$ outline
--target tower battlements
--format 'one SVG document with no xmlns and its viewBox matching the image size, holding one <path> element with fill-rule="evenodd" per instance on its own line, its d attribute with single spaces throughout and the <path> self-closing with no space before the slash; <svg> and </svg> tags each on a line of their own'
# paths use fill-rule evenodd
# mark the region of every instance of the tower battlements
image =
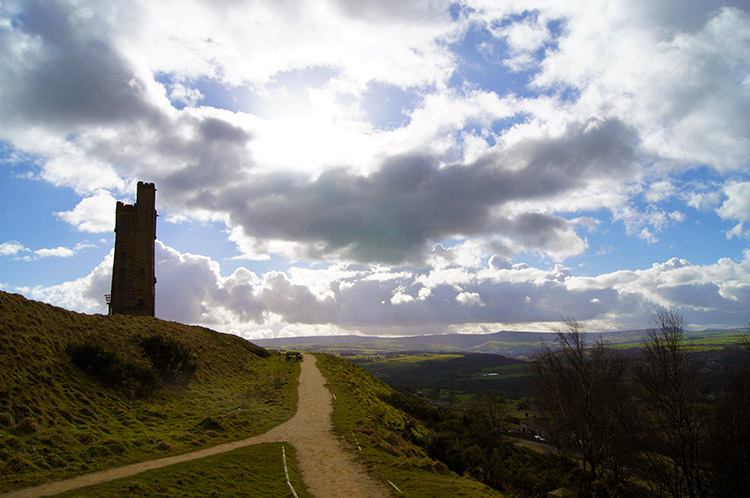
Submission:
<svg viewBox="0 0 750 498">
<path fill-rule="evenodd" d="M 115 237 L 115 247 L 111 293 L 109 300 L 109 313 L 146 316 L 155 316 L 155 279 L 154 245 L 156 237 L 156 222 L 155 197 L 156 189 L 153 183 L 138 182 L 136 201 L 133 205 L 117 202 L 116 208 Z"/>
</svg>

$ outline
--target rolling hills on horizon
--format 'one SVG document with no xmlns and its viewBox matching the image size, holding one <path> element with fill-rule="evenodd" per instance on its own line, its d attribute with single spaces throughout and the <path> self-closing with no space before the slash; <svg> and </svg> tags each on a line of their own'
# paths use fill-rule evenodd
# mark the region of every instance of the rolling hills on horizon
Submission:
<svg viewBox="0 0 750 498">
<path fill-rule="evenodd" d="M 309 336 L 262 339 L 253 339 L 253 343 L 266 348 L 337 352 L 343 354 L 359 354 L 415 351 L 434 352 L 460 352 L 497 354 L 518 359 L 527 359 L 537 351 L 542 342 L 552 343 L 555 339 L 555 332 L 500 331 L 486 334 L 445 334 L 410 336 L 371 336 L 349 335 Z M 685 331 L 685 338 L 692 343 L 707 345 L 736 343 L 735 339 L 742 329 L 708 329 L 699 331 Z M 639 347 L 647 333 L 647 329 L 636 330 L 601 332 L 587 332 L 592 342 L 600 336 L 610 344 L 621 347 Z"/>
</svg>

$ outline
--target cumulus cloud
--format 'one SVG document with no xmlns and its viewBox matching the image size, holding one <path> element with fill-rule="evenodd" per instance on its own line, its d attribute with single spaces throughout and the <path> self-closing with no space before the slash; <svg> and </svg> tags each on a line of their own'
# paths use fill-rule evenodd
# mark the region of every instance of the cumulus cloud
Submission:
<svg viewBox="0 0 750 498">
<path fill-rule="evenodd" d="M 520 71 L 530 69 L 538 63 L 534 53 L 545 45 L 544 44 L 551 38 L 546 19 L 537 17 L 528 17 L 519 22 L 506 25 L 492 30 L 494 35 L 505 39 L 510 49 L 510 56 L 502 62 L 514 71 Z"/>
<path fill-rule="evenodd" d="M 133 66 L 113 43 L 110 34 L 113 21 L 130 19 L 127 6 L 114 3 L 94 9 L 62 2 L 45 2 L 29 1 L 19 5 L 9 4 L 8 8 L 15 14 L 22 12 L 22 16 L 16 16 L 10 27 L 2 30 L 2 62 L 0 68 L 4 75 L 0 80 L 0 108 L 6 124 L 2 129 L 12 133 L 14 127 L 28 127 L 41 126 L 72 133 L 92 124 L 114 124 L 121 120 L 142 119 L 154 113 L 146 98 L 147 88 Z"/>
<path fill-rule="evenodd" d="M 672 183 L 666 180 L 660 180 L 650 184 L 645 194 L 646 200 L 650 202 L 657 202 L 665 200 L 674 195 L 676 189 Z"/>
<path fill-rule="evenodd" d="M 453 65 L 453 57 L 439 41 L 443 37 L 450 37 L 457 27 L 451 23 L 447 2 L 418 2 L 408 5 L 401 3 L 395 6 L 388 2 L 358 2 L 355 10 L 348 2 L 319 2 L 315 4 L 303 5 L 281 2 L 255 2 L 223 4 L 207 4 L 197 1 L 148 3 L 137 6 L 143 23 L 138 32 L 129 40 L 139 52 L 148 54 L 148 66 L 155 71 L 175 74 L 186 78 L 210 75 L 234 85 L 245 83 L 263 84 L 281 72 L 308 67 L 331 67 L 340 70 L 342 80 L 350 81 L 355 87 L 374 79 L 401 86 L 418 85 L 439 81 Z"/>
<path fill-rule="evenodd" d="M 106 313 L 105 294 L 110 293 L 111 283 L 111 273 L 114 251 L 111 251 L 88 275 L 74 280 L 51 286 L 35 286 L 24 292 L 28 297 L 72 310 L 88 313 Z"/>
<path fill-rule="evenodd" d="M 75 207 L 54 214 L 80 232 L 109 232 L 114 199 L 132 193 L 137 179 L 157 182 L 160 210 L 172 218 L 223 222 L 241 257 L 316 261 L 319 266 L 257 275 L 244 267 L 225 277 L 217 260 L 156 245 L 160 283 L 156 310 L 165 318 L 272 333 L 295 333 L 297 324 L 359 330 L 398 327 L 446 330 L 457 325 L 557 321 L 561 311 L 575 309 L 579 318 L 615 324 L 639 317 L 648 303 L 682 306 L 694 313 L 695 323 L 709 323 L 709 313 L 736 313 L 747 292 L 747 261 L 720 260 L 716 265 L 695 266 L 677 259 L 640 271 L 613 272 L 582 280 L 560 265 L 546 271 L 512 259 L 529 252 L 555 264 L 588 251 L 588 243 L 579 231 L 597 228 L 599 210 L 607 210 L 629 235 L 656 245 L 665 228 L 686 222 L 688 213 L 666 202 L 681 202 L 737 223 L 727 236 L 747 236 L 750 191 L 745 177 L 750 137 L 750 16 L 732 2 L 691 1 L 688 9 L 680 2 L 616 1 L 605 4 L 543 1 L 469 1 L 458 6 L 446 2 L 332 1 L 301 5 L 285 2 L 8 2 L 0 12 L 0 139 L 35 157 L 40 169 L 28 173 L 54 185 L 71 188 L 82 198 Z M 34 287 L 33 295 L 81 310 L 100 310 L 108 272 L 106 260 L 84 278 L 54 287 Z M 401 124 L 387 128 L 367 114 L 363 96 L 380 86 L 404 97 Z M 0 255 L 12 258 L 71 257 L 86 245 L 33 250 L 13 240 L 0 245 Z M 685 185 L 678 177 L 700 165 L 721 178 L 713 183 Z M 460 69 L 472 66 L 471 49 L 483 56 L 484 72 L 460 85 Z M 511 89 L 482 86 L 488 80 L 523 82 Z M 296 89 L 293 78 L 319 79 Z"/>
<path fill-rule="evenodd" d="M 301 175 L 287 174 L 254 175 L 242 183 L 236 176 L 221 178 L 221 171 L 211 180 L 217 189 L 194 191 L 184 202 L 207 211 L 226 214 L 229 225 L 242 227 L 236 237 L 253 239 L 243 243 L 257 253 L 275 241 L 292 242 L 304 252 L 293 256 L 311 258 L 340 257 L 357 261 L 398 262 L 421 259 L 429 241 L 453 237 L 492 236 L 519 251 L 538 251 L 556 258 L 578 254 L 586 247 L 571 225 L 562 218 L 543 212 L 525 212 L 514 207 L 514 201 L 545 200 L 566 203 L 583 184 L 605 178 L 618 180 L 632 168 L 631 134 L 617 122 L 606 122 L 591 126 L 571 126 L 562 135 L 536 139 L 534 146 L 527 143 L 500 153 L 487 154 L 472 164 L 442 165 L 438 157 L 426 154 L 407 154 L 386 159 L 380 168 L 368 175 L 358 174 L 346 168 L 331 169 L 310 180 Z"/>
<path fill-rule="evenodd" d="M 727 198 L 717 210 L 717 212 L 722 218 L 739 221 L 739 222 L 728 234 L 728 236 L 748 236 L 749 234 L 743 230 L 744 223 L 750 221 L 750 182 L 732 182 L 724 187 L 724 193 Z"/>
<path fill-rule="evenodd" d="M 14 256 L 16 260 L 31 261 L 36 259 L 53 257 L 64 258 L 69 258 L 74 256 L 83 249 L 94 247 L 96 246 L 87 241 L 76 244 L 73 248 L 59 246 L 55 248 L 42 248 L 35 250 L 30 249 L 15 241 L 11 241 L 0 244 L 0 256 Z"/>
<path fill-rule="evenodd" d="M 114 198 L 106 191 L 99 191 L 95 195 L 85 198 L 78 203 L 72 211 L 64 211 L 55 213 L 56 216 L 74 226 L 78 231 L 96 233 L 107 232 L 113 230 L 113 223 L 114 217 L 113 213 L 116 202 Z"/>
<path fill-rule="evenodd" d="M 184 106 L 196 106 L 204 96 L 198 89 L 186 87 L 186 86 L 180 83 L 172 83 L 169 88 L 168 96 L 171 102 Z"/>
<path fill-rule="evenodd" d="M 580 104 L 596 111 L 615 115 L 639 131 L 645 150 L 662 158 L 696 164 L 709 164 L 721 170 L 734 170 L 744 165 L 749 152 L 746 137 L 750 131 L 750 125 L 745 117 L 750 106 L 750 93 L 737 84 L 750 63 L 750 16 L 744 9 L 728 7 L 716 8 L 714 4 L 704 3 L 692 12 L 694 22 L 703 15 L 708 20 L 687 32 L 655 23 L 651 7 L 638 3 L 622 2 L 605 10 L 592 9 L 563 12 L 567 36 L 560 38 L 558 48 L 547 55 L 534 82 L 541 86 L 563 84 L 572 86 L 581 92 Z M 667 1 L 668 10 L 686 11 Z M 605 38 L 616 38 L 623 43 L 607 43 Z M 633 22 L 621 23 L 624 16 L 632 16 Z"/>
<path fill-rule="evenodd" d="M 679 211 L 667 211 L 659 208 L 653 205 L 649 205 L 643 210 L 631 204 L 620 208 L 615 214 L 615 219 L 623 221 L 626 228 L 626 232 L 630 235 L 635 235 L 645 240 L 650 243 L 654 243 L 659 240 L 656 235 L 667 227 L 685 221 L 685 215 Z"/>
<path fill-rule="evenodd" d="M 713 264 L 699 266 L 682 259 L 675 258 L 642 270 L 613 272 L 591 277 L 577 277 L 560 264 L 549 270 L 525 265 L 490 265 L 477 269 L 457 267 L 441 268 L 395 268 L 384 266 L 333 264 L 319 269 L 293 268 L 286 272 L 272 271 L 260 276 L 242 266 L 229 276 L 221 276 L 217 262 L 207 257 L 179 252 L 157 241 L 157 317 L 206 325 L 251 337 L 310 333 L 316 326 L 329 332 L 434 333 L 454 330 L 483 331 L 532 323 L 556 322 L 574 310 L 578 320 L 604 328 L 644 327 L 653 307 L 677 307 L 684 312 L 690 326 L 711 326 L 718 312 L 730 317 L 727 323 L 742 324 L 746 317 L 746 304 L 750 298 L 750 258 L 739 261 L 724 258 Z M 102 297 L 110 288 L 112 253 L 88 275 L 77 280 L 50 287 L 34 287 L 30 292 L 31 297 L 85 312 L 106 312 Z"/>
<path fill-rule="evenodd" d="M 0 255 L 5 256 L 11 256 L 16 255 L 22 252 L 29 251 L 26 247 L 19 243 L 15 241 L 8 241 L 0 244 Z"/>
<path fill-rule="evenodd" d="M 82 231 L 104 231 L 104 215 L 93 218 L 95 204 L 106 200 L 101 188 L 125 193 L 136 177 L 159 182 L 161 202 L 176 214 L 224 220 L 254 255 L 267 255 L 271 247 L 293 247 L 297 257 L 318 258 L 337 256 L 359 261 L 402 261 L 420 257 L 428 242 L 451 236 L 495 237 L 508 246 L 539 251 L 557 259 L 582 253 L 586 246 L 555 212 L 611 207 L 628 225 L 628 233 L 653 241 L 670 216 L 655 208 L 633 223 L 621 191 L 642 174 L 637 151 L 641 146 L 663 158 L 676 158 L 666 145 L 676 136 L 684 151 L 707 142 L 695 140 L 697 117 L 709 118 L 716 106 L 688 96 L 705 89 L 715 61 L 730 80 L 746 60 L 742 50 L 723 51 L 721 60 L 711 56 L 727 44 L 717 38 L 721 26 L 742 34 L 748 17 L 735 8 L 706 11 L 709 21 L 685 33 L 673 27 L 667 40 L 636 10 L 637 24 L 622 26 L 617 15 L 633 14 L 626 5 L 604 15 L 595 9 L 578 10 L 538 3 L 517 23 L 500 22 L 518 11 L 512 2 L 499 10 L 481 4 L 461 22 L 452 21 L 446 5 L 429 3 L 394 10 L 375 4 L 355 11 L 336 3 L 304 14 L 294 13 L 284 6 L 242 5 L 248 15 L 226 17 L 225 8 L 190 4 L 190 31 L 175 24 L 172 3 L 137 5 L 126 15 L 125 6 L 86 8 L 60 3 L 48 10 L 33 2 L 23 8 L 23 20 L 4 31 L 6 51 L 24 59 L 8 62 L 3 105 L 20 125 L 48 127 L 76 133 L 44 165 L 42 177 L 55 184 L 71 186 L 86 196 L 75 209 L 57 214 Z M 390 133 L 371 133 L 369 166 L 341 163 L 315 168 L 313 174 L 280 173 L 257 162 L 272 125 L 256 116 L 192 107 L 202 93 L 188 84 L 197 77 L 219 78 L 226 84 L 250 83 L 259 89 L 281 73 L 313 67 L 330 67 L 335 81 L 381 81 L 403 88 L 443 82 L 456 66 L 448 42 L 462 35 L 467 23 L 480 21 L 491 28 L 492 36 L 506 40 L 513 55 L 535 53 L 554 37 L 557 45 L 544 53 L 533 81 L 541 88 L 564 84 L 579 89 L 582 98 L 572 104 L 556 103 L 553 118 L 545 108 L 545 97 L 501 100 L 491 92 L 462 95 L 438 85 L 411 114 L 408 126 Z M 487 123 L 523 113 L 536 117 L 501 134 L 499 144 L 457 161 L 449 160 L 465 125 L 473 120 Z M 705 160 L 720 168 L 733 167 L 747 152 L 742 130 L 747 121 L 738 117 L 710 133 L 722 133 L 724 157 L 705 157 L 706 151 L 695 151 L 690 161 Z M 366 48 L 355 44 L 332 44 L 325 16 L 349 18 L 361 33 L 351 40 L 384 40 L 387 46 Z M 282 43 L 255 43 L 263 30 L 238 30 L 232 18 L 258 18 L 271 25 L 284 16 L 288 38 Z M 723 117 L 748 104 L 742 94 L 728 87 L 721 105 Z M 612 54 L 603 39 L 613 28 L 632 41 Z M 653 183 L 645 197 L 656 202 L 671 194 L 667 180 Z M 698 79 L 672 74 L 676 62 L 696 61 Z M 396 155 L 388 149 L 401 134 L 417 145 Z M 667 128 L 644 133 L 645 113 L 649 122 L 667 123 Z M 152 76 L 169 73 L 173 79 L 166 90 Z M 177 111 L 170 106 L 168 97 L 191 107 Z M 442 143 L 448 148 L 434 151 L 420 144 Z M 418 29 L 395 29 L 419 19 Z M 276 156 L 300 146 L 275 147 Z M 551 31 L 550 22 L 561 21 L 565 29 Z M 734 36 L 739 47 L 748 42 L 740 35 Z M 345 91 L 356 97 L 356 84 Z M 600 13 L 602 22 L 588 22 Z"/>
</svg>

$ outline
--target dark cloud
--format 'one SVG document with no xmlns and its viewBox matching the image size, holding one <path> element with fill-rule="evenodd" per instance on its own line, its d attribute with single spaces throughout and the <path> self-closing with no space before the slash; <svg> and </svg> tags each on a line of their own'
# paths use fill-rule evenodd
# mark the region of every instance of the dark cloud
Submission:
<svg viewBox="0 0 750 498">
<path fill-rule="evenodd" d="M 747 11 L 748 5 L 746 0 L 726 0 L 719 3 L 713 0 L 671 0 L 656 2 L 644 2 L 640 9 L 644 18 L 649 22 L 683 31 L 696 31 L 703 27 L 708 17 L 720 7 L 732 6 Z"/>
<path fill-rule="evenodd" d="M 251 136 L 248 132 L 221 119 L 208 117 L 202 120 L 199 126 L 201 134 L 208 142 L 222 142 L 235 143 L 243 145 L 250 140 Z"/>
<path fill-rule="evenodd" d="M 365 262 L 376 261 L 392 263 L 420 260 L 428 243 L 454 236 L 465 237 L 495 235 L 513 238 L 523 250 L 539 250 L 553 253 L 560 245 L 569 243 L 573 230 L 563 218 L 539 213 L 523 213 L 519 215 L 498 215 L 495 209 L 515 200 L 545 199 L 563 195 L 572 195 L 590 181 L 603 178 L 619 181 L 633 171 L 633 134 L 618 121 L 608 121 L 592 125 L 572 126 L 561 136 L 524 144 L 504 153 L 485 157 L 473 164 L 441 166 L 434 156 L 415 154 L 393 157 L 384 162 L 380 169 L 366 177 L 343 168 L 328 170 L 313 180 L 289 173 L 259 175 L 245 181 L 237 169 L 226 165 L 248 159 L 238 157 L 244 150 L 221 146 L 190 166 L 165 179 L 168 186 L 174 186 L 189 206 L 228 214 L 233 226 L 241 226 L 246 234 L 261 240 L 283 240 L 305 244 L 308 248 L 306 257 L 319 258 L 342 251 L 346 259 Z M 202 142 L 195 154 L 206 153 Z M 218 129 L 219 124 L 213 121 L 210 126 Z M 250 138 L 239 134 L 240 141 Z"/>
<path fill-rule="evenodd" d="M 667 286 L 660 290 L 660 295 L 677 306 L 686 306 L 700 308 L 706 310 L 721 310 L 725 313 L 747 313 L 750 300 L 750 286 L 734 288 L 735 295 L 728 299 L 722 292 L 721 288 L 714 281 L 700 284 L 693 283 L 689 284 L 678 284 Z"/>
<path fill-rule="evenodd" d="M 81 12 L 75 10 L 74 5 L 61 2 L 32 1 L 23 3 L 24 11 L 14 18 L 11 31 L 4 34 L 0 46 L 5 63 L 0 63 L 0 106 L 6 119 L 19 124 L 46 127 L 58 127 L 70 132 L 94 124 L 110 124 L 137 119 L 158 119 L 158 112 L 146 102 L 144 85 L 128 62 L 120 55 L 107 38 L 107 21 L 101 17 L 93 17 L 93 11 Z"/>
<path fill-rule="evenodd" d="M 205 207 L 213 202 L 214 194 L 234 184 L 242 183 L 248 169 L 252 167 L 252 162 L 245 146 L 252 136 L 244 130 L 220 119 L 208 117 L 203 119 L 191 118 L 183 118 L 179 124 L 197 129 L 198 133 L 190 137 L 176 135 L 169 130 L 163 130 L 156 148 L 169 161 L 173 161 L 179 167 L 173 168 L 166 167 L 151 173 L 163 191 L 168 192 L 166 201 L 171 202 L 180 199 L 186 199 L 185 203 L 190 207 Z"/>
</svg>

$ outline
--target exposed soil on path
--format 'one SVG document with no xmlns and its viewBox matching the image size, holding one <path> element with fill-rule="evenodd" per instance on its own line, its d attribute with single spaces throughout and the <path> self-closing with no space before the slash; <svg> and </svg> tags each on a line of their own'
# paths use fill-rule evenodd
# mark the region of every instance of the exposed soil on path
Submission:
<svg viewBox="0 0 750 498">
<path fill-rule="evenodd" d="M 255 444 L 273 442 L 288 442 L 296 448 L 296 465 L 309 492 L 319 498 L 378 498 L 391 496 L 390 492 L 368 475 L 365 468 L 344 449 L 333 434 L 331 421 L 332 407 L 330 391 L 325 387 L 325 379 L 316 366 L 316 360 L 314 356 L 305 353 L 300 374 L 298 392 L 299 396 L 298 409 L 293 418 L 263 434 L 243 440 L 223 444 L 190 453 L 132 464 L 0 495 L 4 498 L 31 498 L 54 495 L 71 490 L 129 476 L 183 462 L 213 455 Z"/>
</svg>

